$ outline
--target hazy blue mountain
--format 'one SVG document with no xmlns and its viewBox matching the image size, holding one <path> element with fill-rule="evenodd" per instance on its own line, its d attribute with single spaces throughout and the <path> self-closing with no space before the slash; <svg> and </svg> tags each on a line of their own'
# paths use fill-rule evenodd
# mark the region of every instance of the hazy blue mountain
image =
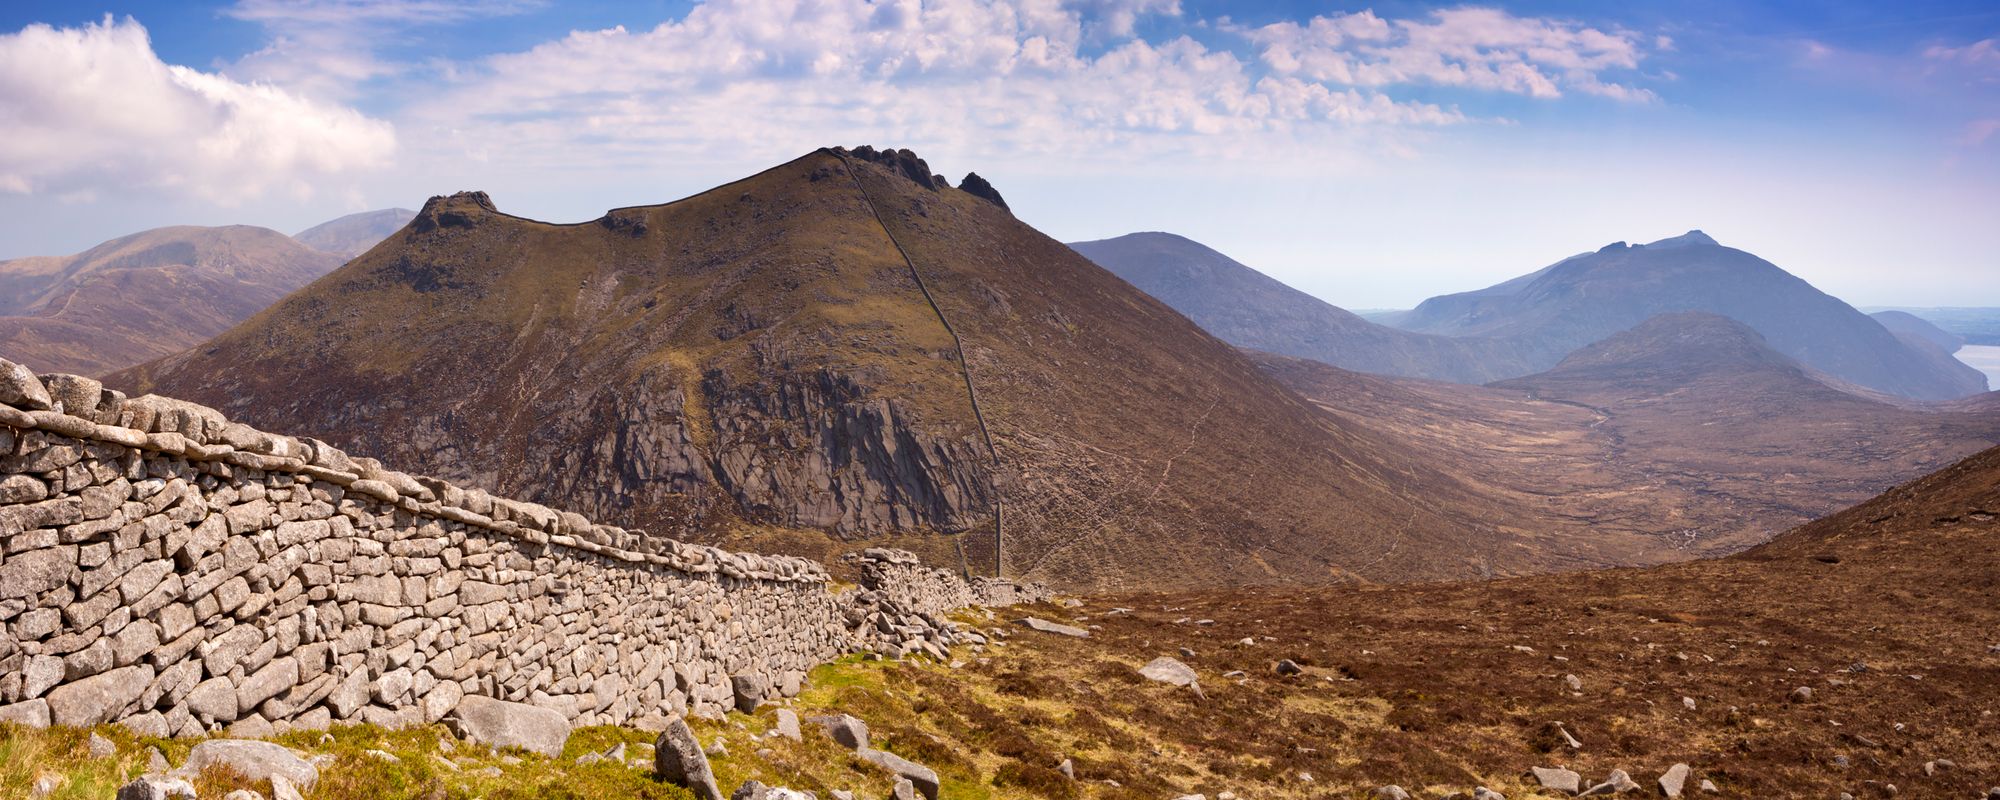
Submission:
<svg viewBox="0 0 2000 800">
<path fill-rule="evenodd" d="M 1450 337 L 1408 332 L 1369 321 L 1284 284 L 1195 241 L 1171 233 L 1143 232 L 1097 241 L 1070 243 L 1070 247 L 1191 319 L 1213 335 L 1239 347 L 1309 359 L 1355 371 L 1471 383 L 1483 383 L 1532 371 L 1514 343 L 1475 337 Z"/>
<path fill-rule="evenodd" d="M 1944 400 L 1986 391 L 1985 377 L 1939 348 L 1918 346 L 1897 336 L 1880 322 L 1755 255 L 1722 245 L 1698 230 L 1645 245 L 1614 244 L 1486 289 L 1432 298 L 1392 321 L 1406 330 L 1447 336 L 1471 336 L 1507 340 L 1528 356 L 1529 372 L 1552 368 L 1571 352 L 1665 312 L 1704 311 L 1735 319 L 1760 333 L 1773 349 L 1831 376 L 1878 391 L 1922 400 Z"/>
</svg>

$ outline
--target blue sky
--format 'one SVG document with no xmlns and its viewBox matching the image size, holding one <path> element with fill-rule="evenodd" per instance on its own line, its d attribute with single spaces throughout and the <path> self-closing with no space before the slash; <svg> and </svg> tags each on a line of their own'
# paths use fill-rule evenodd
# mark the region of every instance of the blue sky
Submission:
<svg viewBox="0 0 2000 800">
<path fill-rule="evenodd" d="M 352 210 L 420 204 L 428 195 L 483 188 L 507 211 L 558 221 L 587 220 L 612 207 L 675 199 L 831 143 L 910 146 L 953 179 L 974 169 L 994 182 L 1024 220 L 1065 241 L 1160 229 L 1189 236 L 1346 308 L 1407 307 L 1427 296 L 1488 284 L 1614 240 L 1647 241 L 1699 227 L 1859 305 L 2000 305 L 2000 8 L 1990 3 L 1228 3 L 1205 0 L 749 0 L 641 3 L 429 0 L 241 0 L 219 3 L 9 2 L 0 11 L 0 257 L 73 252 L 112 236 L 166 224 L 257 223 L 289 232 Z"/>
</svg>

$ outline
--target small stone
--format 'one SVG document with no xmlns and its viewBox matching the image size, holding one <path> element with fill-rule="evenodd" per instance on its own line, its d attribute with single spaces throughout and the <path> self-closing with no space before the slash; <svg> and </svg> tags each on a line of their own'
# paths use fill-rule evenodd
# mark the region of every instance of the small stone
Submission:
<svg viewBox="0 0 2000 800">
<path fill-rule="evenodd" d="M 1681 698 L 1682 705 L 1689 711 L 1695 711 L 1697 708 L 1697 704 L 1694 698 L 1685 696 Z"/>
<path fill-rule="evenodd" d="M 1788 700 L 1795 703 L 1803 703 L 1810 702 L 1814 696 L 1814 691 L 1811 687 L 1805 686 L 1800 686 L 1791 691 L 1788 696 Z"/>
<path fill-rule="evenodd" d="M 495 747 L 516 747 L 554 758 L 560 756 L 571 732 L 569 721 L 559 711 L 480 696 L 464 696 L 444 722 L 459 738 Z"/>
<path fill-rule="evenodd" d="M 1582 687 L 1582 682 L 1580 678 L 1573 674 L 1565 674 L 1562 679 L 1566 686 L 1572 691 L 1581 691 Z"/>
<path fill-rule="evenodd" d="M 1075 770 L 1073 760 L 1067 758 L 1057 765 L 1056 770 L 1067 779 L 1071 780 L 1075 780 Z"/>
<path fill-rule="evenodd" d="M 303 800 L 301 793 L 293 783 L 282 775 L 273 775 L 271 779 L 272 789 L 272 800 Z"/>
<path fill-rule="evenodd" d="M 229 792 L 223 796 L 223 800 L 264 800 L 261 794 L 251 790 L 245 789 L 237 789 Z"/>
<path fill-rule="evenodd" d="M 89 736 L 88 743 L 88 756 L 95 759 L 112 758 L 117 754 L 116 744 L 96 733 L 92 732 Z"/>
<path fill-rule="evenodd" d="M 655 743 L 655 771 L 661 779 L 688 789 L 695 793 L 697 800 L 724 800 L 698 740 L 683 719 L 676 717 L 670 721 Z"/>
<path fill-rule="evenodd" d="M 268 781 L 274 776 L 282 777 L 299 787 L 311 788 L 319 776 L 318 769 L 283 746 L 271 742 L 231 739 L 214 739 L 199 743 L 190 751 L 185 766 L 186 770 L 196 773 L 212 765 L 228 766 L 252 781 Z"/>
<path fill-rule="evenodd" d="M 1377 800 L 1411 800 L 1411 795 L 1399 785 L 1386 785 L 1378 788 L 1372 793 Z"/>
<path fill-rule="evenodd" d="M 1670 767 L 1658 780 L 1659 787 L 1663 795 L 1669 798 L 1677 798 L 1682 796 L 1685 784 L 1691 773 L 1691 768 L 1686 763 L 1677 763 Z"/>
<path fill-rule="evenodd" d="M 1197 676 L 1194 670 L 1178 660 L 1162 656 L 1153 660 L 1139 670 L 1140 675 L 1154 681 L 1162 682 L 1175 686 L 1189 686 L 1196 683 Z"/>
<path fill-rule="evenodd" d="M 197 795 L 193 786 L 185 780 L 161 776 L 142 776 L 120 787 L 115 800 L 196 800 Z"/>
<path fill-rule="evenodd" d="M 869 732 L 866 723 L 855 717 L 845 714 L 815 717 L 810 720 L 824 729 L 830 737 L 843 746 L 851 750 L 863 750 L 869 748 Z"/>
<path fill-rule="evenodd" d="M 1719 788 L 1712 780 L 1704 779 L 1699 783 L 1699 790 L 1704 793 L 1719 793 Z"/>
<path fill-rule="evenodd" d="M 1481 786 L 1475 788 L 1472 795 L 1473 800 L 1506 800 L 1504 795 L 1487 787 Z"/>
<path fill-rule="evenodd" d="M 1303 668 L 1291 659 L 1284 659 L 1279 661 L 1275 664 L 1273 669 L 1276 674 L 1282 676 L 1289 676 L 1298 675 L 1303 673 Z"/>
<path fill-rule="evenodd" d="M 720 758 L 728 755 L 726 739 L 717 736 L 717 739 L 704 750 L 705 755 L 711 758 Z"/>
<path fill-rule="evenodd" d="M 155 747 L 147 747 L 147 771 L 153 773 L 164 773 L 171 770 L 171 765 L 162 751 Z"/>
<path fill-rule="evenodd" d="M 1077 638 L 1089 638 L 1090 633 L 1082 628 L 1056 623 L 1034 617 L 1027 617 L 1019 620 L 1020 624 L 1033 630 Z"/>
<path fill-rule="evenodd" d="M 793 710 L 786 708 L 779 708 L 776 713 L 776 720 L 773 731 L 776 735 L 796 741 L 802 740 L 802 735 L 799 716 Z"/>
<path fill-rule="evenodd" d="M 1614 769 L 1604 781 L 1581 793 L 1578 797 L 1587 797 L 1606 796 L 1638 790 L 1642 787 L 1623 770 Z"/>
<path fill-rule="evenodd" d="M 909 780 L 927 800 L 937 800 L 940 787 L 938 776 L 929 768 L 885 751 L 865 749 L 855 754 L 861 759 Z"/>
<path fill-rule="evenodd" d="M 751 713 L 769 697 L 769 682 L 760 675 L 738 675 L 731 678 L 731 685 L 737 710 L 746 714 Z"/>
<path fill-rule="evenodd" d="M 1543 788 L 1571 794 L 1577 793 L 1581 787 L 1581 775 L 1575 771 L 1563 768 L 1551 768 L 1535 767 L 1530 769 L 1530 775 Z"/>
</svg>

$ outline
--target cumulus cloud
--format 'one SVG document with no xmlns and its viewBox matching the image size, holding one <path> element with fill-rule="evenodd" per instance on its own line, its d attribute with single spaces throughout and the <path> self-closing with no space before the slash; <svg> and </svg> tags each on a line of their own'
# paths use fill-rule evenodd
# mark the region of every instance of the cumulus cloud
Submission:
<svg viewBox="0 0 2000 800">
<path fill-rule="evenodd" d="M 1650 90 L 1604 79 L 1606 72 L 1636 69 L 1644 55 L 1645 36 L 1620 29 L 1605 30 L 1563 20 L 1518 17 L 1498 8 L 1463 7 L 1437 10 L 1420 19 L 1383 19 L 1371 11 L 1317 16 L 1305 22 L 1286 21 L 1238 31 L 1258 47 L 1260 57 L 1275 72 L 1327 83 L 1363 87 L 1423 84 L 1512 93 L 1539 98 L 1559 98 L 1567 90 L 1627 101 L 1648 101 L 1656 98 Z M 1664 36 L 1653 39 L 1655 49 L 1667 49 L 1672 43 Z"/>
<path fill-rule="evenodd" d="M 1184 36 L 1151 42 L 1135 33 L 1147 17 L 1178 15 L 1179 4 L 1160 0 L 816 0 L 710 0 L 653 29 L 579 31 L 523 52 L 494 56 L 464 71 L 454 88 L 411 112 L 433 142 L 476 140 L 481 152 L 505 151 L 515 163 L 561 158 L 564 143 L 584 142 L 615 157 L 666 160 L 722 149 L 757 158 L 795 154 L 806 145 L 870 142 L 948 148 L 962 155 L 1087 154 L 1116 159 L 1173 151 L 1225 156 L 1256 155 L 1260 147 L 1307 138 L 1374 136 L 1385 130 L 1434 127 L 1467 121 L 1457 109 L 1393 98 L 1370 86 L 1336 85 L 1308 74 L 1270 74 L 1256 63 Z"/>
<path fill-rule="evenodd" d="M 146 30 L 134 20 L 106 21 L 74 29 L 35 25 L 0 37 L 0 124 L 8 133 L 0 139 L 0 191 L 74 196 L 139 187 L 167 188 L 227 205 L 277 191 L 309 196 L 319 178 L 386 165 L 396 143 L 391 125 L 346 108 L 314 102 L 271 85 L 239 82 L 222 76 L 162 62 L 154 52 Z"/>
</svg>

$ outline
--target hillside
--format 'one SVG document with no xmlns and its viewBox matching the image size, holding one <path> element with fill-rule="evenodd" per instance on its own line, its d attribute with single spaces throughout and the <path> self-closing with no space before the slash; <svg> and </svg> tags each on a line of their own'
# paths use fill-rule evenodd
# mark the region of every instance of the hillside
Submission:
<svg viewBox="0 0 2000 800">
<path fill-rule="evenodd" d="M 244 421 L 313 432 L 354 451 L 655 532 L 813 552 L 853 545 L 784 532 L 818 528 L 843 539 L 927 531 L 962 532 L 972 565 L 990 564 L 995 513 L 1004 509 L 1006 571 L 1083 587 L 1434 578 L 1554 566 L 1452 478 L 1320 413 L 1183 317 L 1019 221 L 990 199 L 950 188 L 910 153 L 819 151 L 752 177 L 667 205 L 620 209 L 588 224 L 554 225 L 504 215 L 479 193 L 433 199 L 409 226 L 339 271 L 199 348 L 128 373 L 112 383 L 207 402 Z"/>
<path fill-rule="evenodd" d="M 1286 285 L 1201 244 L 1173 234 L 1148 232 L 1095 241 L 1070 243 L 1072 249 L 1182 313 L 1213 335 L 1239 347 L 1314 360 L 1359 372 L 1427 378 L 1477 384 L 1517 375 L 1526 370 L 1525 356 L 1510 343 L 1486 338 L 1460 338 L 1413 333 L 1375 323 Z"/>
<path fill-rule="evenodd" d="M 1924 341 L 1942 349 L 1947 353 L 1954 353 L 1966 344 L 1965 339 L 1908 312 L 1896 310 L 1887 310 L 1870 313 L 1870 317 L 1876 320 L 1893 333 L 1907 341 L 1912 338 Z"/>
<path fill-rule="evenodd" d="M 1030 797 L 1113 800 L 1228 794 L 1261 798 L 1377 797 L 1389 785 L 1423 798 L 1462 796 L 1483 785 L 1510 798 L 1566 798 L 1573 793 L 1540 785 L 1529 769 L 1572 770 L 1583 788 L 1625 771 L 1637 789 L 1617 796 L 1660 796 L 1660 778 L 1686 764 L 1681 797 L 1979 797 L 2000 778 L 2000 653 L 1992 639 L 2000 613 L 1989 600 L 2000 565 L 2000 449 L 1991 449 L 1731 559 L 1505 580 L 1382 587 L 1265 588 L 1101 595 L 956 618 L 984 638 L 937 659 L 846 658 L 814 669 L 799 695 L 689 724 L 724 794 L 750 780 L 805 791 L 881 796 L 895 778 L 836 742 L 814 719 L 846 713 L 868 725 L 870 744 L 934 770 L 940 799 Z M 470 796 L 689 797 L 654 772 L 653 731 L 610 726 L 575 729 L 557 757 L 469 746 L 441 725 L 392 730 L 362 725 L 282 734 L 277 741 L 322 765 L 312 797 L 328 800 L 394 800 Z M 0 790 L 26 795 L 41 776 L 59 775 L 73 796 L 99 796 L 145 769 L 147 746 L 158 746 L 171 765 L 189 763 L 193 741 L 140 739 L 124 726 L 102 726 L 102 746 L 85 730 L 0 727 L 0 740 L 28 757 L 0 760 Z M 269 785 L 213 769 L 196 777 L 204 797 Z M 1086 639 L 1033 630 L 1017 623 L 1028 615 L 1078 627 Z M 1192 678 L 1191 686 L 1147 676 Z"/>
<path fill-rule="evenodd" d="M 360 255 L 403 227 L 416 216 L 416 212 L 399 208 L 391 208 L 346 215 L 296 233 L 293 238 L 312 248 L 350 258 Z"/>
<path fill-rule="evenodd" d="M 2000 442 L 2000 416 L 1990 412 L 2000 393 L 1988 393 L 1933 409 L 1912 408 L 1842 392 L 1771 348 L 1748 327 L 1714 314 L 1686 313 L 1661 316 L 1579 351 L 1550 371 L 1481 388 L 1362 375 L 1302 360 L 1258 355 L 1266 370 L 1346 422 L 1367 426 L 1424 461 L 1452 464 L 1464 480 L 1494 494 L 1494 505 L 1515 504 L 1547 515 L 1546 531 L 1567 531 L 1564 541 L 1595 540 L 1609 555 L 1599 564 L 1637 564 L 1727 554 L 1767 540 L 1777 532 L 1869 498 L 1884 489 Z"/>
<path fill-rule="evenodd" d="M 155 229 L 115 239 L 73 256 L 24 258 L 0 262 L 0 353 L 38 370 L 100 375 L 185 349 L 223 331 L 339 265 L 340 258 L 307 247 L 275 231 L 250 226 L 182 227 Z"/>
<path fill-rule="evenodd" d="M 1772 348 L 1812 368 L 1868 389 L 1920 400 L 1945 400 L 1986 391 L 1984 376 L 1939 351 L 1908 345 L 1878 322 L 1755 255 L 1721 245 L 1699 231 L 1636 247 L 1619 242 L 1484 290 L 1432 298 L 1392 321 L 1406 330 L 1453 336 L 1482 336 L 1512 340 L 1525 349 L 1535 370 L 1550 368 L 1572 351 L 1662 313 L 1703 310 L 1739 320 L 1763 335 Z"/>
</svg>

